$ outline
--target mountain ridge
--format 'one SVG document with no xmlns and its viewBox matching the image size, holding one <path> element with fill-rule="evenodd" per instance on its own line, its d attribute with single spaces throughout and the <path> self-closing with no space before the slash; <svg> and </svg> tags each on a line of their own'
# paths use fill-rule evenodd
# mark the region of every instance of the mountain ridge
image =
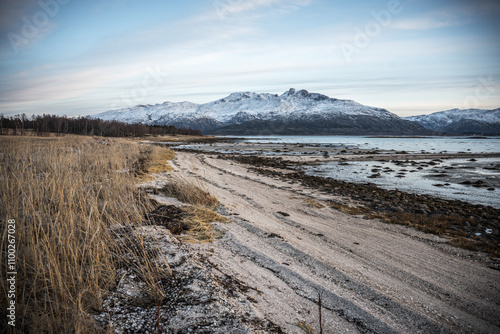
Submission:
<svg viewBox="0 0 500 334">
<path fill-rule="evenodd" d="M 383 108 L 366 106 L 352 100 L 347 100 L 332 98 L 322 94 L 292 88 L 280 95 L 268 93 L 238 92 L 233 93 L 221 99 L 203 104 L 198 104 L 190 102 L 165 102 L 161 104 L 149 105 L 139 105 L 134 107 L 108 111 L 94 116 L 106 120 L 116 120 L 129 123 L 142 123 L 152 125 L 173 125 L 177 127 L 197 129 L 205 133 L 234 135 L 241 134 L 329 134 L 376 135 L 380 134 L 395 135 L 413 135 L 436 134 L 415 123 L 405 120 Z"/>
<path fill-rule="evenodd" d="M 406 117 L 404 119 L 415 122 L 430 130 L 451 134 L 476 135 L 500 135 L 500 108 L 494 109 L 453 109 L 437 112 L 426 115 L 421 115 Z"/>
</svg>

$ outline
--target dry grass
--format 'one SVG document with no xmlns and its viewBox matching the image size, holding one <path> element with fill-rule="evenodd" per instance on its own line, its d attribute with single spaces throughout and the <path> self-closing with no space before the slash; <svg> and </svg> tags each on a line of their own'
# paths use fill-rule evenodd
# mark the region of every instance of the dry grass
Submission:
<svg viewBox="0 0 500 334">
<path fill-rule="evenodd" d="M 358 215 L 367 213 L 369 210 L 363 207 L 359 206 L 354 207 L 352 206 L 347 205 L 332 201 L 331 200 L 328 204 L 328 205 L 333 208 L 344 213 L 352 215 Z"/>
<path fill-rule="evenodd" d="M 221 235 L 219 231 L 214 230 L 213 222 L 225 222 L 228 220 L 215 212 L 219 204 L 217 198 L 210 193 L 206 184 L 200 181 L 190 181 L 182 179 L 177 179 L 164 186 L 161 190 L 166 196 L 174 197 L 183 202 L 191 205 L 182 209 L 186 214 L 184 222 L 188 227 L 187 234 L 180 238 L 186 241 L 197 242 L 210 242 Z"/>
<path fill-rule="evenodd" d="M 307 206 L 315 208 L 324 208 L 324 205 L 318 202 L 311 199 L 304 199 L 303 201 Z"/>
<path fill-rule="evenodd" d="M 175 155 L 173 151 L 164 147 L 149 145 L 140 145 L 140 155 L 135 159 L 133 166 L 134 174 L 142 181 L 146 181 L 154 179 L 154 174 L 167 172 L 174 169 L 169 165 L 168 161 L 174 159 Z"/>
<path fill-rule="evenodd" d="M 304 333 L 309 334 L 314 334 L 314 332 L 311 326 L 304 321 L 301 321 L 297 323 L 296 326 L 301 329 Z"/>
<path fill-rule="evenodd" d="M 153 146 L 152 151 L 150 159 L 150 164 L 148 170 L 148 172 L 153 174 L 167 172 L 174 169 L 169 165 L 167 161 L 174 159 L 175 155 L 173 151 L 163 147 Z"/>
<path fill-rule="evenodd" d="M 191 181 L 183 179 L 178 179 L 170 182 L 160 190 L 167 196 L 176 198 L 185 203 L 210 209 L 216 209 L 219 204 L 217 198 L 210 193 L 206 185 L 201 182 L 194 179 L 196 181 Z"/>
<path fill-rule="evenodd" d="M 16 315 L 17 333 L 88 333 L 101 331 L 93 323 L 90 313 L 101 308 L 102 299 L 115 282 L 116 267 L 125 265 L 133 267 L 149 285 L 151 297 L 162 298 L 162 287 L 157 285 L 158 277 L 169 274 L 166 262 L 158 261 L 158 253 L 151 250 L 139 224 L 144 220 L 144 214 L 153 208 L 144 195 L 136 188 L 133 177 L 127 172 L 133 169 L 133 163 L 145 154 L 140 145 L 119 139 L 104 140 L 85 137 L 69 136 L 56 138 L 0 137 L 0 195 L 2 204 L 0 208 L 2 247 L 0 262 L 2 277 L 6 277 L 6 220 L 16 219 L 17 275 L 17 288 Z M 6 280 L 1 280 L 2 310 L 6 305 Z"/>
<path fill-rule="evenodd" d="M 305 198 L 307 199 L 303 200 L 304 204 L 308 206 L 309 207 L 314 208 L 321 209 L 325 207 L 324 205 L 309 198 Z"/>
<path fill-rule="evenodd" d="M 183 209 L 186 214 L 185 221 L 188 227 L 188 233 L 180 238 L 189 242 L 211 242 L 223 235 L 221 231 L 214 229 L 213 224 L 215 222 L 227 222 L 227 218 L 224 217 L 209 209 L 197 206 L 190 206 Z"/>
</svg>

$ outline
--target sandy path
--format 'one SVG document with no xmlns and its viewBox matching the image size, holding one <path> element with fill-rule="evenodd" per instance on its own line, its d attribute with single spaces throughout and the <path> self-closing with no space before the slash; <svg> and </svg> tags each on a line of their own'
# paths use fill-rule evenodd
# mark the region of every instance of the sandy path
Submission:
<svg viewBox="0 0 500 334">
<path fill-rule="evenodd" d="M 325 333 L 359 332 L 394 333 L 500 333 L 500 273 L 468 258 L 468 252 L 446 246 L 442 238 L 424 234 L 405 227 L 389 225 L 344 214 L 328 207 L 316 208 L 304 201 L 312 198 L 319 204 L 334 197 L 301 186 L 249 172 L 245 166 L 207 156 L 179 152 L 174 162 L 176 174 L 186 178 L 203 180 L 209 189 L 223 204 L 232 222 L 221 227 L 227 231 L 224 237 L 214 244 L 198 246 L 215 249 L 210 261 L 221 270 L 254 288 L 253 295 L 247 295 L 255 310 L 281 326 L 286 333 L 304 333 L 296 324 L 303 320 L 318 332 L 318 293 L 322 296 L 323 329 Z"/>
</svg>

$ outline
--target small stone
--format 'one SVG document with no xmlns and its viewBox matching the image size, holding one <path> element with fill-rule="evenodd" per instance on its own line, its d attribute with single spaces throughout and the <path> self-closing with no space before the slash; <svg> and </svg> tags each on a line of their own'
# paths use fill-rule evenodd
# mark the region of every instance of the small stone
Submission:
<svg viewBox="0 0 500 334">
<path fill-rule="evenodd" d="M 397 212 L 401 213 L 405 211 L 402 207 L 398 206 L 391 206 L 390 209 L 393 212 Z"/>
</svg>

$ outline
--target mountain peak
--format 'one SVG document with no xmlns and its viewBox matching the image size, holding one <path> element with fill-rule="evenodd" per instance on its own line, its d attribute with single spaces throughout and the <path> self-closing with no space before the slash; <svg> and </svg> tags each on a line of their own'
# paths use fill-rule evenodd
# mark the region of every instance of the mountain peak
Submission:
<svg viewBox="0 0 500 334">
<path fill-rule="evenodd" d="M 428 129 L 441 132 L 457 134 L 471 134 L 494 135 L 500 134 L 500 109 L 485 110 L 483 109 L 458 109 L 456 108 L 448 110 L 432 113 L 427 115 L 423 115 L 406 117 L 407 120 L 414 121 Z"/>
<path fill-rule="evenodd" d="M 418 126 L 413 128 L 395 115 L 383 109 L 366 106 L 350 100 L 344 100 L 334 99 L 318 93 L 311 93 L 304 89 L 298 90 L 291 88 L 280 96 L 276 94 L 247 92 L 235 92 L 222 99 L 203 104 L 197 104 L 186 102 L 176 103 L 172 102 L 110 111 L 94 116 L 107 120 L 117 120 L 130 123 L 141 123 L 153 125 L 172 125 L 180 127 L 187 127 L 213 133 L 226 131 L 243 134 L 259 133 L 282 134 L 378 134 L 390 123 L 394 125 L 391 134 L 410 134 L 421 133 Z"/>
<path fill-rule="evenodd" d="M 281 95 L 284 97 L 294 96 L 301 97 L 305 97 L 309 95 L 309 92 L 306 90 L 302 89 L 297 91 L 295 88 L 290 88 L 290 89 Z"/>
</svg>

